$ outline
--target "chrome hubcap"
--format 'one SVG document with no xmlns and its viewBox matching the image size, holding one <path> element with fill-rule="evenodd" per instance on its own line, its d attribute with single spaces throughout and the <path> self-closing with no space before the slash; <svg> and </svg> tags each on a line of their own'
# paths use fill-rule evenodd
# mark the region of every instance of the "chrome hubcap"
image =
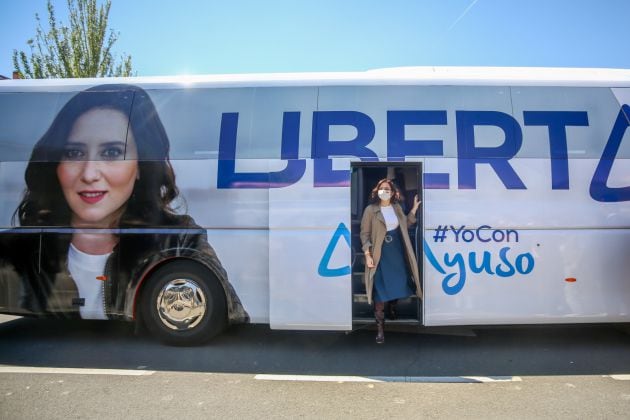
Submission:
<svg viewBox="0 0 630 420">
<path fill-rule="evenodd" d="M 207 308 L 206 301 L 206 297 L 203 291 L 195 281 L 188 279 L 174 279 L 167 283 L 160 292 L 157 298 L 157 308 L 159 316 L 163 324 L 169 328 L 175 330 L 186 330 L 194 328 L 203 318 Z"/>
</svg>

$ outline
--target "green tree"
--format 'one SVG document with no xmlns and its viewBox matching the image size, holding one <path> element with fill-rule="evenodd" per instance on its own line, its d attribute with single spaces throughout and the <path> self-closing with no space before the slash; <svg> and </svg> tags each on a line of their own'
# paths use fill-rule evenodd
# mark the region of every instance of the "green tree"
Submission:
<svg viewBox="0 0 630 420">
<path fill-rule="evenodd" d="M 30 57 L 23 51 L 13 50 L 13 68 L 26 78 L 66 78 L 130 76 L 132 72 L 131 56 L 122 55 L 118 61 L 112 54 L 112 47 L 118 38 L 119 33 L 107 29 L 111 0 L 107 0 L 99 7 L 96 0 L 67 0 L 70 22 L 69 26 L 57 22 L 51 0 L 47 0 L 49 27 L 47 31 L 43 28 L 39 15 L 35 15 L 37 23 L 35 39 L 30 39 L 26 42 L 30 48 Z"/>
</svg>

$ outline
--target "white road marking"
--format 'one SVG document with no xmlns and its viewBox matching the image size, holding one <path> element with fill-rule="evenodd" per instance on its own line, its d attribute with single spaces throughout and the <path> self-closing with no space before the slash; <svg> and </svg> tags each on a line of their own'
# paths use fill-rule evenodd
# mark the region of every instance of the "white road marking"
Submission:
<svg viewBox="0 0 630 420">
<path fill-rule="evenodd" d="M 481 383 L 504 382 L 522 382 L 521 377 L 509 376 L 488 377 L 468 376 L 442 377 L 413 377 L 399 376 L 393 377 L 375 376 L 371 377 L 353 376 L 339 376 L 297 375 L 286 375 L 259 374 L 254 377 L 258 380 L 281 381 L 327 382 L 360 382 L 381 383 L 392 382 L 415 383 Z"/>
<path fill-rule="evenodd" d="M 619 374 L 617 375 L 609 375 L 612 379 L 624 381 L 626 381 L 630 380 L 630 374 Z"/>
<path fill-rule="evenodd" d="M 284 375 L 262 374 L 259 374 L 254 377 L 258 380 L 281 381 L 299 381 L 322 382 L 385 382 L 375 378 L 352 376 L 328 376 L 306 375 Z"/>
<path fill-rule="evenodd" d="M 5 373 L 23 373 L 46 374 L 68 374 L 91 375 L 105 375 L 128 376 L 145 376 L 154 374 L 156 371 L 140 370 L 114 369 L 102 369 L 80 368 L 60 368 L 40 367 L 18 366 L 0 365 L 0 374 Z"/>
</svg>

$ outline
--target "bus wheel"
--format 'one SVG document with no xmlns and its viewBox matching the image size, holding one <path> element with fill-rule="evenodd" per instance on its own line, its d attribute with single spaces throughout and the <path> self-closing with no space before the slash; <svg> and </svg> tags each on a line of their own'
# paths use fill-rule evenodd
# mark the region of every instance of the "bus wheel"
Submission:
<svg viewBox="0 0 630 420">
<path fill-rule="evenodd" d="M 221 332 L 226 324 L 226 301 L 223 289 L 219 282 L 209 271 L 197 263 L 184 261 L 176 261 L 163 266 L 151 275 L 141 297 L 141 309 L 143 322 L 151 333 L 163 342 L 173 345 L 193 345 L 200 344 L 212 338 Z"/>
</svg>

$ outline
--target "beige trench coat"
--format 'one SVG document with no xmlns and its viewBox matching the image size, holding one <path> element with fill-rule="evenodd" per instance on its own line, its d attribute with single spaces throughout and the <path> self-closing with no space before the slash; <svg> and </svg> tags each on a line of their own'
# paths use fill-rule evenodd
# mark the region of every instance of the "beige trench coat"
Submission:
<svg viewBox="0 0 630 420">
<path fill-rule="evenodd" d="M 361 223 L 360 236 L 363 251 L 371 251 L 375 267 L 371 268 L 365 267 L 364 281 L 366 289 L 368 301 L 371 305 L 373 290 L 373 278 L 380 259 L 382 246 L 387 230 L 385 220 L 380 209 L 380 204 L 372 204 L 367 206 L 364 211 Z M 399 223 L 406 255 L 405 259 L 410 266 L 409 271 L 413 278 L 416 288 L 416 293 L 419 298 L 423 298 L 419 276 L 418 266 L 408 233 L 408 226 L 415 223 L 415 217 L 410 213 L 406 217 L 401 207 L 397 204 L 392 204 Z"/>
</svg>

